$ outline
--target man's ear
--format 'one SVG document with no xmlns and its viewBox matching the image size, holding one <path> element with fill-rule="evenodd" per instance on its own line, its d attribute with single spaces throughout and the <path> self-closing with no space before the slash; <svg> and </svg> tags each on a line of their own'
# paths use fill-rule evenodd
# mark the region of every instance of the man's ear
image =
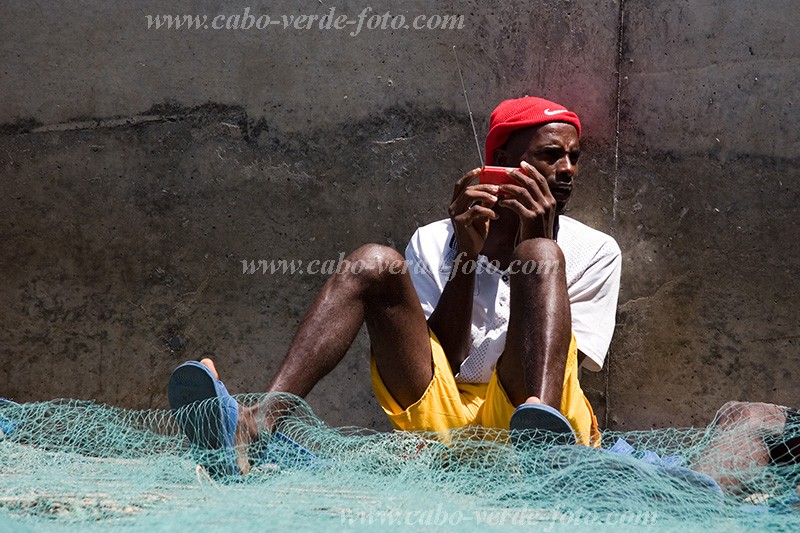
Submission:
<svg viewBox="0 0 800 533">
<path fill-rule="evenodd" d="M 509 154 L 505 149 L 499 148 L 493 152 L 492 159 L 494 166 L 509 166 Z"/>
</svg>

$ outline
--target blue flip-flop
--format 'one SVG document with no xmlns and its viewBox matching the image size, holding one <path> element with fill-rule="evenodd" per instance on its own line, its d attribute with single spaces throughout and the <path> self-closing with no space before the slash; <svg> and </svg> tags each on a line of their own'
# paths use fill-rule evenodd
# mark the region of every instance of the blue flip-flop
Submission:
<svg viewBox="0 0 800 533">
<path fill-rule="evenodd" d="M 568 445 L 577 443 L 577 438 L 567 418 L 557 410 L 545 404 L 524 403 L 515 409 L 510 421 L 510 437 L 515 448 L 526 447 L 530 445 L 540 445 L 546 443 L 554 445 Z"/>
<path fill-rule="evenodd" d="M 308 469 L 321 468 L 325 468 L 329 466 L 329 461 L 322 460 L 315 454 L 288 436 L 278 430 L 274 431 L 266 445 L 258 454 L 258 461 L 254 466 L 259 466 L 263 464 L 267 464 L 276 466 L 281 469 L 290 468 Z"/>
<path fill-rule="evenodd" d="M 214 479 L 223 479 L 240 475 L 234 447 L 239 404 L 227 390 L 222 381 L 214 377 L 208 367 L 196 361 L 188 361 L 175 369 L 170 377 L 168 391 L 170 405 L 182 430 L 192 445 L 195 458 L 199 464 L 205 468 Z M 296 441 L 276 430 L 271 436 L 261 439 L 252 445 L 257 451 L 254 467 L 266 463 L 282 468 L 296 468 L 323 467 L 326 463 Z"/>
<path fill-rule="evenodd" d="M 170 406 L 181 429 L 191 443 L 196 460 L 216 479 L 239 475 L 234 447 L 239 405 L 219 379 L 215 378 L 206 366 L 196 361 L 189 361 L 175 368 L 169 380 L 168 393 Z"/>
<path fill-rule="evenodd" d="M 652 466 L 657 470 L 666 474 L 672 478 L 691 486 L 709 491 L 721 497 L 724 493 L 718 483 L 709 475 L 690 469 L 684 465 L 684 459 L 679 456 L 670 456 L 662 457 L 653 451 L 645 450 L 637 452 L 634 447 L 619 437 L 612 447 L 602 451 L 616 455 L 632 457 L 642 462 Z"/>
<path fill-rule="evenodd" d="M 646 450 L 638 451 L 623 439 L 619 437 L 614 445 L 605 449 L 580 446 L 556 446 L 547 451 L 547 464 L 553 469 L 563 469 L 584 461 L 592 460 L 604 456 L 609 458 L 601 462 L 602 473 L 610 479 L 618 479 L 644 480 L 663 475 L 665 481 L 669 480 L 681 488 L 701 489 L 716 498 L 724 498 L 724 493 L 718 483 L 710 476 L 684 466 L 684 460 L 678 456 L 662 457 L 655 452 Z M 618 498 L 630 497 L 633 493 L 625 492 L 631 487 L 615 484 L 613 489 L 606 495 Z"/>
</svg>

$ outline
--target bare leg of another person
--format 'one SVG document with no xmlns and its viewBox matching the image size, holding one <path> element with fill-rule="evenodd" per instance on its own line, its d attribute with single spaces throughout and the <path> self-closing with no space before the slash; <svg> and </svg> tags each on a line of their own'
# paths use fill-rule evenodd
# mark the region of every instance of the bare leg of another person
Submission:
<svg viewBox="0 0 800 533">
<path fill-rule="evenodd" d="M 726 492 L 737 494 L 747 492 L 749 479 L 761 469 L 766 467 L 771 463 L 769 450 L 764 437 L 778 437 L 783 433 L 786 422 L 786 412 L 785 407 L 764 403 L 731 402 L 727 403 L 718 411 L 712 424 L 712 432 L 711 441 L 707 449 L 691 466 L 696 470 L 707 474 L 715 479 Z"/>
</svg>

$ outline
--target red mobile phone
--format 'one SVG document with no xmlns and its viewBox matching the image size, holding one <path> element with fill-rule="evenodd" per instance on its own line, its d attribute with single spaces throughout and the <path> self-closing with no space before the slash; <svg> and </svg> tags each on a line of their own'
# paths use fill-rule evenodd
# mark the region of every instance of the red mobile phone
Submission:
<svg viewBox="0 0 800 533">
<path fill-rule="evenodd" d="M 505 184 L 518 184 L 514 180 L 507 175 L 507 171 L 516 169 L 510 167 L 488 166 L 484 166 L 481 171 L 479 183 L 484 184 L 500 185 Z"/>
</svg>

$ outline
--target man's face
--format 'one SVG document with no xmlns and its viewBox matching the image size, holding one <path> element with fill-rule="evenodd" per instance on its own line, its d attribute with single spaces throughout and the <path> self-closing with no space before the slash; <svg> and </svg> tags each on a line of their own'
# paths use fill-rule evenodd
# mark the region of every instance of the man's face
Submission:
<svg viewBox="0 0 800 533">
<path fill-rule="evenodd" d="M 571 195 L 574 178 L 577 172 L 577 164 L 580 153 L 580 144 L 576 128 L 570 124 L 554 122 L 514 131 L 498 154 L 498 163 L 504 166 L 519 167 L 522 160 L 529 163 L 544 176 L 557 203 L 559 213 L 563 210 Z"/>
</svg>

